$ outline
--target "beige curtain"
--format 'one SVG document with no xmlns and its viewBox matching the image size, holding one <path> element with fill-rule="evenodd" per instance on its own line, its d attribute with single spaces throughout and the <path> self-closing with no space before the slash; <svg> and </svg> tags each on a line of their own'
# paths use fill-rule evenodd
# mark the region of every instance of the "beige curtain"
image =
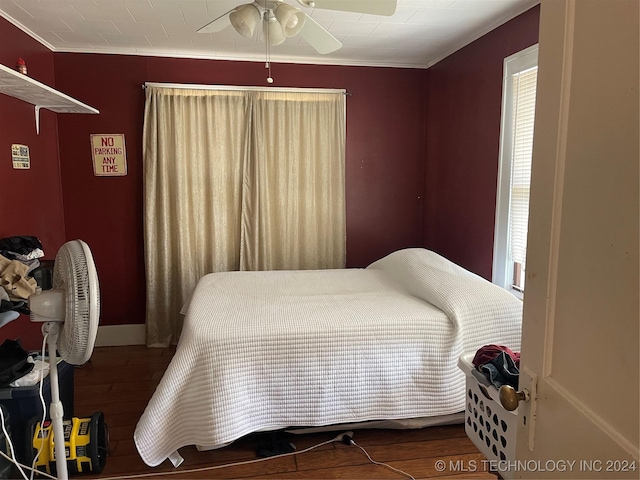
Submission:
<svg viewBox="0 0 640 480">
<path fill-rule="evenodd" d="M 249 270 L 343 268 L 345 264 L 344 153 L 345 118 L 344 94 L 263 92 L 255 92 L 252 113 L 253 132 L 252 140 L 253 156 L 252 169 L 247 172 L 248 186 L 243 217 L 245 236 L 241 249 L 241 268 Z"/>
<path fill-rule="evenodd" d="M 344 175 L 345 95 L 338 93 L 277 92 L 190 89 L 147 86 L 143 140 L 144 182 L 144 226 L 147 285 L 146 320 L 147 346 L 166 346 L 177 341 L 182 327 L 180 311 L 201 276 L 210 272 L 240 270 L 343 268 L 345 264 L 345 208 Z"/>
</svg>

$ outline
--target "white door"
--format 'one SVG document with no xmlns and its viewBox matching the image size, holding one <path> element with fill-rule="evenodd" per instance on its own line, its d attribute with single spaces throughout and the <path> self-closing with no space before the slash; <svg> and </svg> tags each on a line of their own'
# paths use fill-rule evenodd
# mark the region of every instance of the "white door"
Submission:
<svg viewBox="0 0 640 480">
<path fill-rule="evenodd" d="M 639 451 L 639 363 L 639 286 L 639 182 L 640 176 L 639 101 L 639 0 L 542 0 L 540 29 L 538 87 L 534 142 L 520 387 L 534 393 L 531 402 L 520 402 L 516 460 L 504 476 L 532 478 L 558 477 L 640 478 Z"/>
</svg>

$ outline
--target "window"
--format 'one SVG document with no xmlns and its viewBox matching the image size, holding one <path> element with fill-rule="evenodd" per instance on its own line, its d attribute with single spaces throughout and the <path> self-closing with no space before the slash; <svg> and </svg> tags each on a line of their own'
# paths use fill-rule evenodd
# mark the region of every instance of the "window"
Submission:
<svg viewBox="0 0 640 480">
<path fill-rule="evenodd" d="M 493 268 L 493 282 L 507 289 L 524 292 L 525 283 L 526 257 L 531 169 L 535 111 L 538 45 L 535 45 L 505 59 L 504 66 L 501 136 L 494 245 Z"/>
</svg>

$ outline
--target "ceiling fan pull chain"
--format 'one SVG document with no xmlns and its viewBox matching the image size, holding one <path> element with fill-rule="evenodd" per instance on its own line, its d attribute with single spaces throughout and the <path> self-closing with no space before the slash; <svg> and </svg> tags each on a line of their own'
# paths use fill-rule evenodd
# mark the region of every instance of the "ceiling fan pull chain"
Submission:
<svg viewBox="0 0 640 480">
<path fill-rule="evenodd" d="M 270 14 L 269 10 L 265 10 L 264 14 L 267 19 L 265 29 L 266 27 L 266 39 L 265 43 L 266 47 L 266 62 L 265 66 L 268 70 L 268 74 L 267 81 L 269 84 L 273 84 L 273 79 L 271 75 L 270 49 L 269 33 L 270 23 L 269 18 L 270 20 Z"/>
</svg>

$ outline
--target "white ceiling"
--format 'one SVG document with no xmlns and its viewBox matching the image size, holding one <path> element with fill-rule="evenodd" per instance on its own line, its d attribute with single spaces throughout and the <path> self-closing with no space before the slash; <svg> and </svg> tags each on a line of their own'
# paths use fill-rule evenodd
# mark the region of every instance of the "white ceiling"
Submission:
<svg viewBox="0 0 640 480">
<path fill-rule="evenodd" d="M 257 35 L 252 39 L 243 38 L 231 27 L 214 34 L 197 34 L 196 30 L 236 6 L 252 0 L 0 0 L 0 15 L 7 19 L 56 52 L 112 53 L 119 54 L 264 61 L 266 48 Z M 300 37 L 288 38 L 282 45 L 272 48 L 271 60 L 279 62 L 407 67 L 426 68 L 496 27 L 537 4 L 539 0 L 398 0 L 397 12 L 390 17 L 307 8 L 303 9 L 344 44 L 343 48 L 329 55 L 320 55 Z M 295 0 L 285 0 L 291 5 L 300 6 Z"/>
</svg>

